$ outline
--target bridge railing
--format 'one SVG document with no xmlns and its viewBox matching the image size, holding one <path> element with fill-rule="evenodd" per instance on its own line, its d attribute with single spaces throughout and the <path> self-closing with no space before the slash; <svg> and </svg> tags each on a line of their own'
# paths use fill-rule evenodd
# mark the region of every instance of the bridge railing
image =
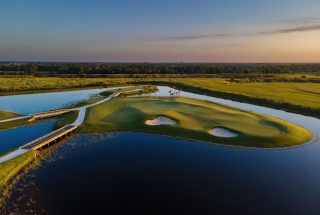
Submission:
<svg viewBox="0 0 320 215">
<path fill-rule="evenodd" d="M 67 127 L 71 125 L 67 125 L 63 127 L 56 130 L 45 135 L 30 142 L 18 148 L 22 149 L 31 145 L 35 143 L 36 142 L 41 141 L 41 140 L 46 138 L 51 135 L 52 135 L 61 131 Z"/>
<path fill-rule="evenodd" d="M 58 133 L 69 126 L 71 126 L 70 130 L 75 128 L 79 126 L 77 126 L 72 124 L 68 124 L 70 125 L 67 125 L 63 127 L 49 133 L 28 143 L 18 148 L 22 149 L 27 147 L 31 145 L 48 137 L 57 133 Z M 121 94 L 119 91 L 118 93 L 114 93 L 109 96 L 108 98 L 111 99 L 115 97 L 117 97 Z M 60 110 L 59 111 L 67 110 L 71 111 L 73 109 L 62 109 Z"/>
</svg>

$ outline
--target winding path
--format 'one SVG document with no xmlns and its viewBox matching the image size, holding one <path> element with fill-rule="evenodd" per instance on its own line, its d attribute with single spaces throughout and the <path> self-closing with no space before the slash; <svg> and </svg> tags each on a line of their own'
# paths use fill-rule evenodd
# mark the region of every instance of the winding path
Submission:
<svg viewBox="0 0 320 215">
<path fill-rule="evenodd" d="M 13 121 L 25 119 L 33 117 L 30 115 L 25 115 L 27 116 L 22 116 L 8 119 L 2 120 L 0 120 L 0 123 L 3 123 Z"/>
<path fill-rule="evenodd" d="M 86 110 L 91 107 L 99 105 L 108 101 L 120 95 L 120 93 L 114 93 L 106 98 L 99 101 L 99 102 L 81 107 L 79 108 L 73 108 L 68 110 L 71 111 L 79 111 L 77 119 L 71 124 L 65 126 L 46 135 L 39 138 L 20 147 L 16 150 L 8 154 L 1 157 L 0 160 L 0 164 L 12 159 L 25 153 L 33 149 L 36 149 L 40 147 L 49 140 L 60 137 L 66 133 L 64 132 L 72 131 L 79 127 L 84 121 L 85 119 L 86 114 Z M 29 116 L 18 117 L 6 120 L 4 120 L 0 121 L 0 123 L 3 122 L 7 122 L 22 119 L 28 118 L 31 116 L 27 115 Z"/>
</svg>

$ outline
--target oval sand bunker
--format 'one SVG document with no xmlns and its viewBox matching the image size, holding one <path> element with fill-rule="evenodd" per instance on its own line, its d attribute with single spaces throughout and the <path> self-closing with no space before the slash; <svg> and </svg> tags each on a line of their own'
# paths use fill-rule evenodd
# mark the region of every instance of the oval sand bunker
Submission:
<svg viewBox="0 0 320 215">
<path fill-rule="evenodd" d="M 225 128 L 214 128 L 208 132 L 210 133 L 210 134 L 214 136 L 228 138 L 237 137 L 238 135 L 238 134 Z"/>
<path fill-rule="evenodd" d="M 162 116 L 160 116 L 152 120 L 148 120 L 144 123 L 151 126 L 164 125 L 172 125 L 177 123 L 176 121 L 169 118 Z"/>
</svg>

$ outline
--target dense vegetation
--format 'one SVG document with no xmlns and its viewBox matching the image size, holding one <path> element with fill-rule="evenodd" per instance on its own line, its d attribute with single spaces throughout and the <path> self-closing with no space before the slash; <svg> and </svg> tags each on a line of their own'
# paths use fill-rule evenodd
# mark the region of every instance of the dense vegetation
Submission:
<svg viewBox="0 0 320 215">
<path fill-rule="evenodd" d="M 104 63 L 34 63 L 4 62 L 0 64 L 0 74 L 6 75 L 15 74 L 35 74 L 41 76 L 49 76 L 61 74 L 75 74 L 80 76 L 87 74 L 234 74 L 267 74 L 300 73 L 320 73 L 320 64 L 240 64 L 204 63 L 200 64 L 184 63 Z"/>
<path fill-rule="evenodd" d="M 310 140 L 312 136 L 310 132 L 298 126 L 270 117 L 252 113 L 229 107 L 195 99 L 185 98 L 117 98 L 103 104 L 91 108 L 88 113 L 85 124 L 80 127 L 80 132 L 94 132 L 127 131 L 139 131 L 163 134 L 215 143 L 240 146 L 255 147 L 283 147 L 297 145 L 305 143 Z M 179 122 L 175 125 L 150 126 L 144 124 L 146 120 L 152 119 L 160 115 L 164 115 Z M 213 136 L 209 134 L 209 130 L 216 127 L 220 127 L 227 128 L 238 133 L 239 136 L 232 138 L 225 138 Z"/>
</svg>

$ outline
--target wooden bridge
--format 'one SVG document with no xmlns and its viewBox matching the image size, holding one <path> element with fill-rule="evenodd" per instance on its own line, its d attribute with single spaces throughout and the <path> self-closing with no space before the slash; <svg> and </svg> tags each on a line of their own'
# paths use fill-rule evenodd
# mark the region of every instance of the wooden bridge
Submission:
<svg viewBox="0 0 320 215">
<path fill-rule="evenodd" d="M 39 138 L 35 140 L 20 147 L 20 149 L 29 150 L 34 149 L 32 150 L 37 150 L 42 148 L 45 147 L 49 146 L 58 142 L 68 135 L 78 127 L 79 126 L 73 125 L 67 125 L 46 135 Z"/>
<path fill-rule="evenodd" d="M 16 150 L 4 156 L 0 157 L 0 164 L 12 159 L 31 150 L 39 150 L 54 144 L 58 142 L 64 138 L 69 135 L 82 124 L 85 118 L 87 108 L 89 108 L 106 102 L 120 95 L 120 93 L 115 93 L 96 103 L 84 106 L 79 108 L 67 109 L 63 109 L 59 110 L 40 113 L 32 115 L 34 119 L 33 120 L 44 118 L 52 117 L 64 114 L 71 111 L 79 111 L 78 117 L 74 123 L 65 126 L 46 135 L 39 138 L 20 147 Z M 24 117 L 15 118 L 15 120 L 29 117 L 31 116 L 22 116 Z"/>
</svg>

